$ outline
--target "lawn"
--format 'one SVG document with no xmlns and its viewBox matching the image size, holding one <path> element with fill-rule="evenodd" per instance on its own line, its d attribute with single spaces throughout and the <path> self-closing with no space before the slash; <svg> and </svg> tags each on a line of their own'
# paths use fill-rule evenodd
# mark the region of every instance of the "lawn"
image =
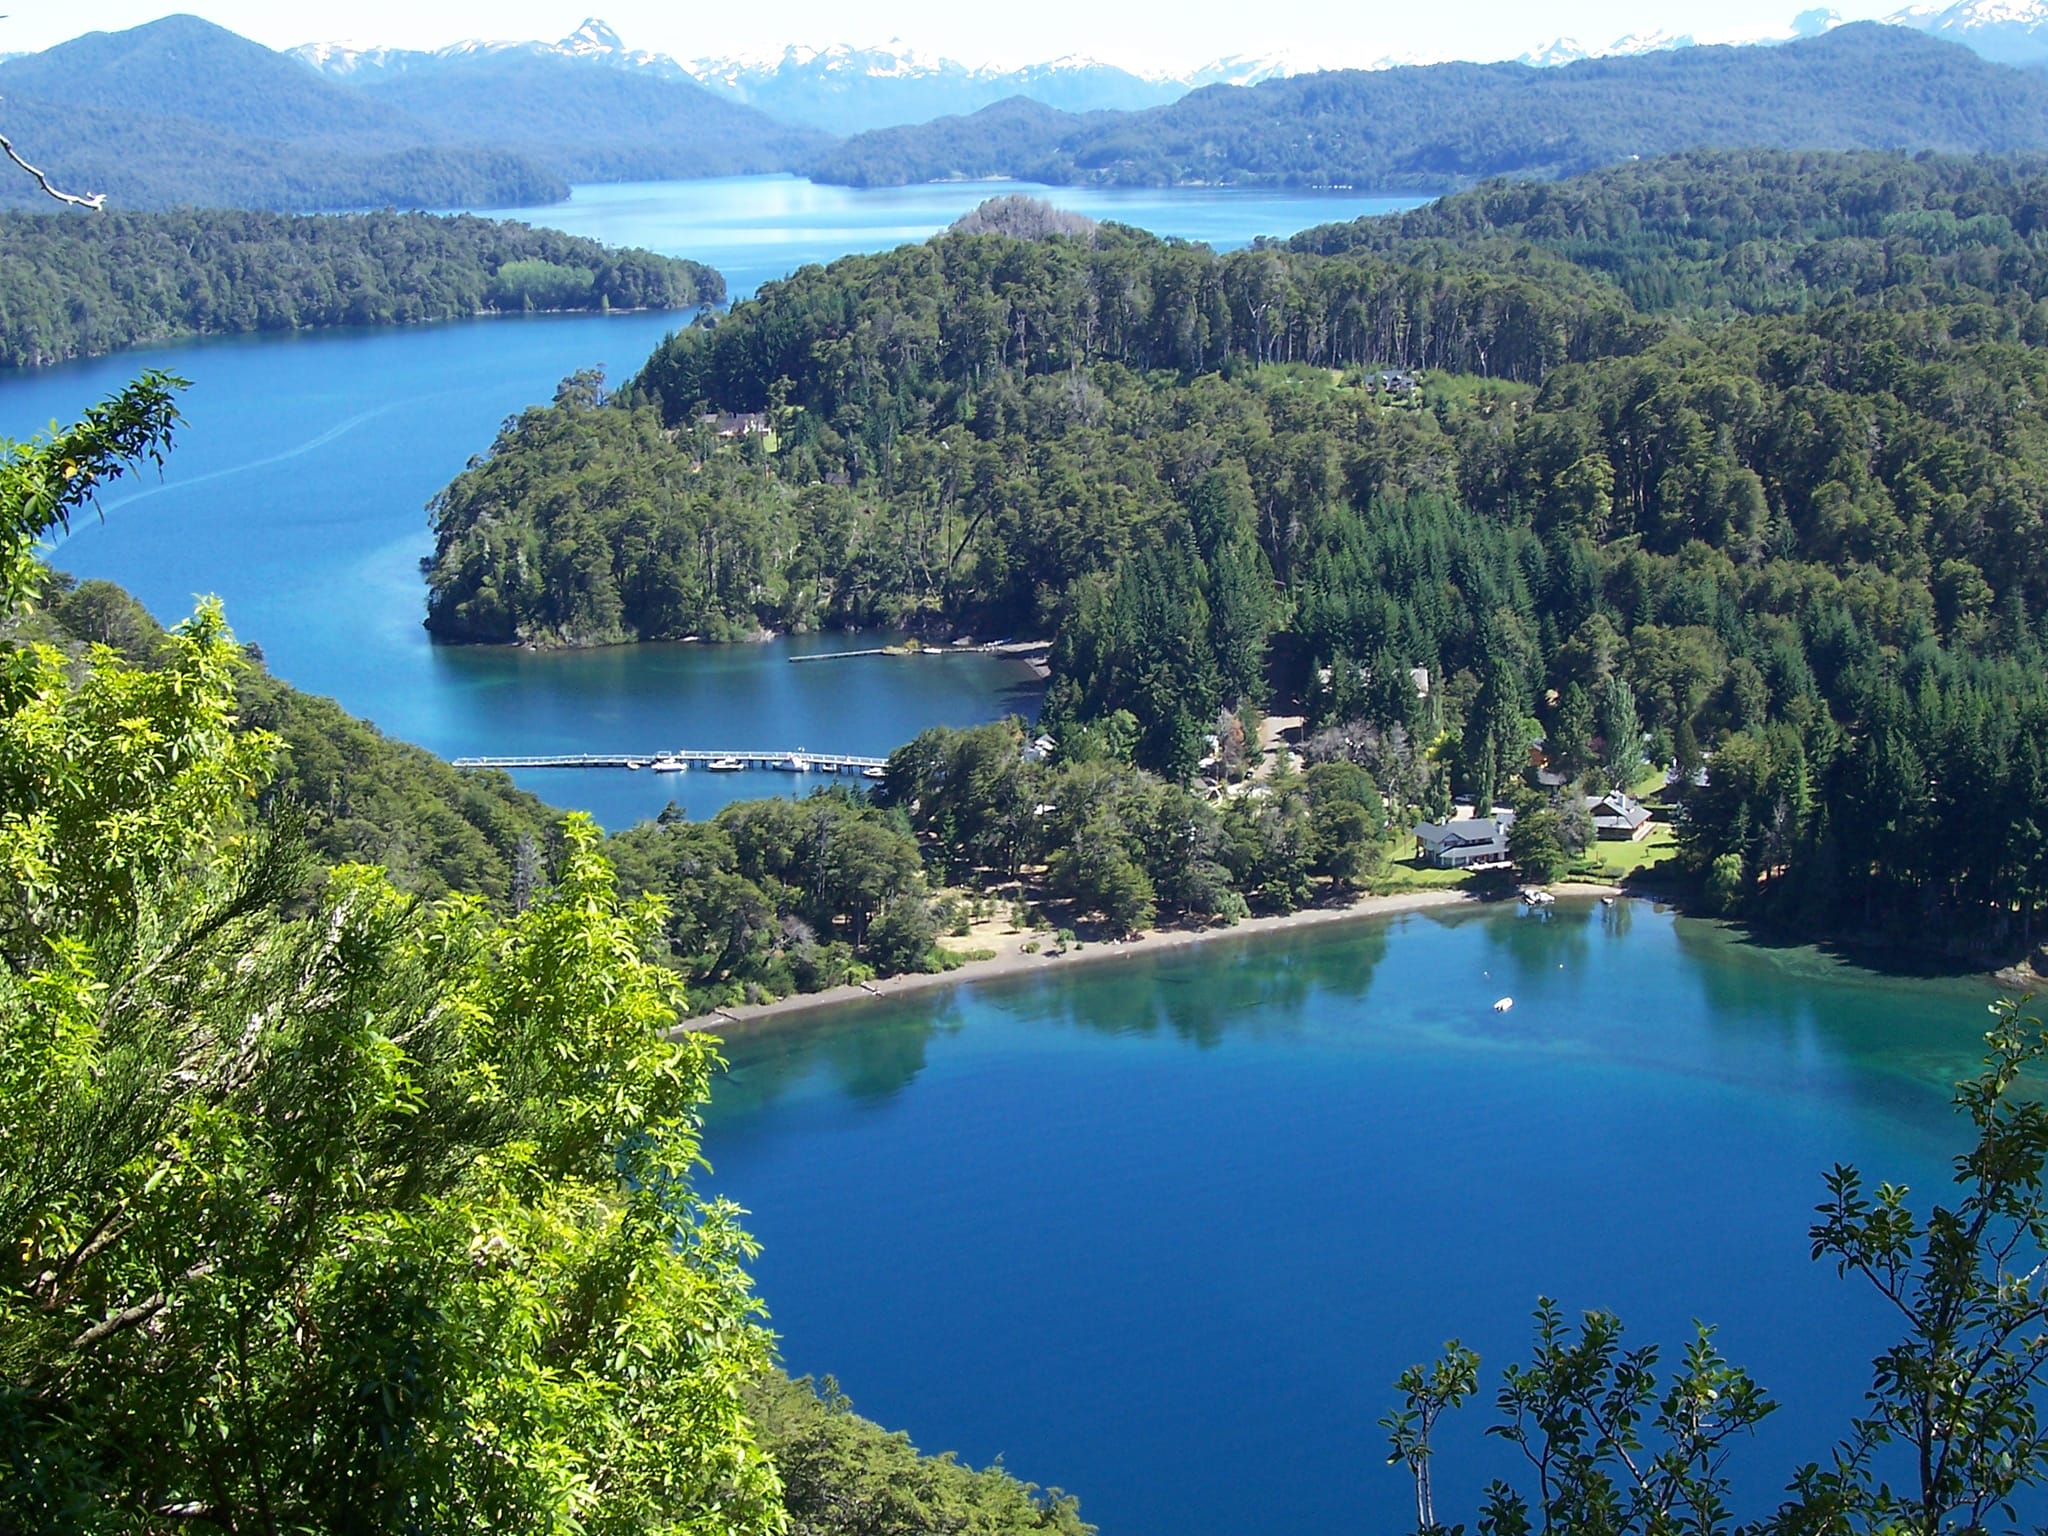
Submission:
<svg viewBox="0 0 2048 1536">
<path fill-rule="evenodd" d="M 1641 841 L 1595 843 L 1563 879 L 1617 884 L 1638 870 L 1653 868 L 1671 859 L 1677 851 L 1673 830 L 1668 824 L 1659 822 Z"/>
</svg>

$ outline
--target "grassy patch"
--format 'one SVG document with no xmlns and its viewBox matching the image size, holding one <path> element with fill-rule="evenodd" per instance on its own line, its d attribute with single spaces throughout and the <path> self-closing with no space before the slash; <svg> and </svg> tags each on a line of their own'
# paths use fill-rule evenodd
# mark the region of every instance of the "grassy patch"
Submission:
<svg viewBox="0 0 2048 1536">
<path fill-rule="evenodd" d="M 1586 857 L 1577 862 L 1565 878 L 1617 884 L 1637 871 L 1655 868 L 1673 858 L 1677 852 L 1674 831 L 1668 824 L 1658 823 L 1644 839 L 1631 842 L 1598 842 L 1589 850 Z"/>
<path fill-rule="evenodd" d="M 1394 894 L 1411 891 L 1453 888 L 1466 884 L 1470 878 L 1469 872 L 1457 869 L 1442 869 L 1410 859 L 1390 863 L 1383 872 L 1370 880 L 1368 887 L 1372 894 Z"/>
</svg>

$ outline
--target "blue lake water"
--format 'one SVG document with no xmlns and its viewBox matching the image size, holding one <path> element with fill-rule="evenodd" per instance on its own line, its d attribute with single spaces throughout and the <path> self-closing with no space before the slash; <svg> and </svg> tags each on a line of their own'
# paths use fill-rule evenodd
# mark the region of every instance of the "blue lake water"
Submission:
<svg viewBox="0 0 2048 1536">
<path fill-rule="evenodd" d="M 1987 993 L 1973 984 L 1891 982 L 1629 904 L 1355 924 L 895 1000 L 733 1041 L 708 1128 L 714 1187 L 747 1204 L 766 1247 L 758 1272 L 793 1370 L 838 1373 L 863 1410 L 921 1441 L 1080 1492 L 1087 1515 L 1120 1536 L 1405 1529 L 1410 1497 L 1376 1427 L 1396 1372 L 1457 1334 L 1499 1365 L 1527 1348 L 1526 1315 L 1538 1293 L 1623 1311 L 1641 1336 L 1676 1341 L 1699 1316 L 1786 1404 L 1741 1462 L 1750 1512 L 1766 1507 L 1795 1461 L 1820 1454 L 1855 1406 L 1886 1321 L 1866 1296 L 1808 1263 L 1803 1235 L 1823 1167 L 1840 1158 L 1932 1190 L 1957 1142 L 1945 1090 L 1975 1059 Z M 280 675 L 445 755 L 732 745 L 881 753 L 930 723 L 965 724 L 1035 707 L 1023 669 L 985 659 L 788 665 L 789 654 L 845 643 L 835 636 L 729 648 L 654 646 L 555 655 L 432 646 L 420 626 L 426 502 L 515 413 L 579 367 L 631 372 L 677 316 L 518 320 L 196 344 L 0 379 L 0 434 L 20 438 L 104 395 L 145 364 L 189 375 L 188 421 L 165 479 L 118 487 L 54 557 L 64 569 L 121 581 L 168 620 L 211 591 Z M 853 192 L 752 177 L 743 181 L 588 189 L 534 220 L 713 261 L 741 293 L 801 262 L 924 236 L 1006 184 Z M 1224 246 L 1370 210 L 1376 200 L 1344 195 L 1055 191 L 1061 205 Z M 525 774 L 536 791 L 620 825 L 677 798 L 701 816 L 730 796 L 795 787 L 780 775 Z M 1508 1468 L 1474 1407 L 1442 1442 L 1440 1512 L 1469 1522 L 1474 1489 Z"/>
<path fill-rule="evenodd" d="M 1229 250 L 1262 235 L 1283 237 L 1315 225 L 1412 208 L 1428 199 L 1352 192 L 1275 189 L 1055 187 L 1026 182 L 968 181 L 869 189 L 825 186 L 787 175 L 578 186 L 564 204 L 488 211 L 487 217 L 513 218 L 614 244 L 633 245 L 707 262 L 723 271 L 734 299 L 803 265 L 928 238 L 989 198 L 1017 193 L 1046 199 L 1065 209 Z"/>
<path fill-rule="evenodd" d="M 117 485 L 105 499 L 106 522 L 85 521 L 52 557 L 62 569 L 121 582 L 167 622 L 189 613 L 195 594 L 219 593 L 238 634 L 260 644 L 273 671 L 402 737 L 448 756 L 755 747 L 882 755 L 931 724 L 964 725 L 1036 709 L 1037 693 L 1023 665 L 981 658 L 917 664 L 883 659 L 792 668 L 791 651 L 848 646 L 843 636 L 734 648 L 654 646 L 554 655 L 432 645 L 420 625 L 425 599 L 417 562 L 432 549 L 424 505 L 522 407 L 546 400 L 567 373 L 596 365 L 623 379 L 684 316 L 628 315 L 493 320 L 397 330 L 340 331 L 207 342 L 153 349 L 0 379 L 0 435 L 20 439 L 104 396 L 146 365 L 191 378 L 178 445 L 163 479 Z M 851 192 L 778 177 L 578 189 L 570 203 L 516 214 L 613 240 L 696 256 L 727 270 L 738 293 L 802 263 L 928 236 L 1004 184 Z M 1392 202 L 1348 195 L 1248 192 L 1077 193 L 1061 202 L 1224 247 Z M 517 775 L 526 788 L 619 826 L 656 813 L 672 798 L 700 817 L 732 798 L 799 788 L 791 776 L 540 772 Z"/>
<path fill-rule="evenodd" d="M 1798 1461 L 1822 1456 L 1856 1409 L 1889 1322 L 1875 1298 L 1808 1261 L 1805 1234 L 1823 1170 L 1838 1159 L 1934 1193 L 1960 1137 L 1946 1092 L 1976 1062 L 1990 993 L 1977 984 L 1883 982 L 1803 950 L 1769 951 L 1634 902 L 1609 910 L 1582 900 L 1537 917 L 1499 909 L 1341 925 L 867 1005 L 732 1040 L 706 1135 L 714 1188 L 746 1205 L 765 1249 L 756 1270 L 793 1372 L 837 1374 L 861 1410 L 919 1442 L 1080 1494 L 1083 1514 L 1117 1536 L 1409 1530 L 1413 1496 L 1376 1426 L 1399 1370 L 1459 1336 L 1497 1368 L 1528 1353 L 1528 1313 L 1539 1295 L 1620 1312 L 1637 1338 L 1680 1345 L 1700 1318 L 1785 1406 L 1736 1462 L 1750 1516 L 1767 1511 Z M 1440 1517 L 1471 1522 L 1488 1478 L 1519 1475 L 1475 1404 L 1445 1434 L 1436 1466 Z"/>
</svg>

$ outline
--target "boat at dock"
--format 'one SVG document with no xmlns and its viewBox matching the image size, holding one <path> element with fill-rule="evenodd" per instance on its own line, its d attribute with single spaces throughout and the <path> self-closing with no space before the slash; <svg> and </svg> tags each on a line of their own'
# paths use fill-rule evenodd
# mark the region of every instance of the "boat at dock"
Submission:
<svg viewBox="0 0 2048 1536">
<path fill-rule="evenodd" d="M 649 766 L 657 773 L 680 772 L 687 770 L 688 764 L 684 759 L 670 754 L 663 754 L 654 758 Z"/>
<path fill-rule="evenodd" d="M 811 760 L 797 753 L 775 761 L 773 767 L 778 771 L 798 773 L 805 773 L 811 771 L 812 765 Z"/>
<path fill-rule="evenodd" d="M 712 759 L 706 766 L 707 771 L 714 772 L 735 772 L 742 771 L 745 766 L 744 762 L 736 757 L 727 756 Z"/>
</svg>

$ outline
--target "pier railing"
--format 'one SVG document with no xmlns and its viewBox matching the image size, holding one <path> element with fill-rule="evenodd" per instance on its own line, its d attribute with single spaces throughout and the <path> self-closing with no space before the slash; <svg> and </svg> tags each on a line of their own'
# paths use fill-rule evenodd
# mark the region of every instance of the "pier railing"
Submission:
<svg viewBox="0 0 2048 1536">
<path fill-rule="evenodd" d="M 797 749 L 774 751 L 744 750 L 676 750 L 655 752 L 459 757 L 452 761 L 457 768 L 526 769 L 653 768 L 657 763 L 688 769 L 708 769 L 714 764 L 739 764 L 746 771 L 772 770 L 832 774 L 862 774 L 886 767 L 887 758 Z"/>
</svg>

